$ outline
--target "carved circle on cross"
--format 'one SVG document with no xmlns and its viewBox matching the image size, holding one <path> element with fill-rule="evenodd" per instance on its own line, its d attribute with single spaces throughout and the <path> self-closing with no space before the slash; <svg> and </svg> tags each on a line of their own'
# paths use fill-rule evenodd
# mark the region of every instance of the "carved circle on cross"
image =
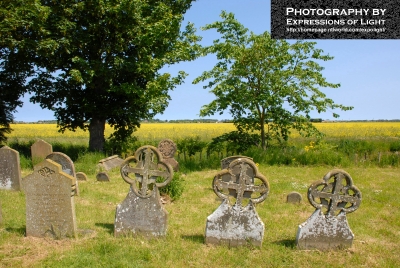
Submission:
<svg viewBox="0 0 400 268">
<path fill-rule="evenodd" d="M 345 171 L 338 169 L 334 169 L 326 174 L 321 181 L 317 181 L 311 184 L 308 190 L 308 199 L 312 206 L 318 209 L 326 209 L 325 215 L 335 216 L 342 211 L 348 213 L 354 212 L 360 205 L 362 198 L 361 192 L 357 187 L 353 185 L 353 181 L 350 175 Z"/>
<path fill-rule="evenodd" d="M 147 198 L 151 196 L 154 190 L 154 186 L 160 188 L 165 186 L 173 179 L 173 168 L 168 164 L 163 162 L 162 154 L 153 146 L 145 145 L 136 150 L 135 155 L 125 159 L 121 166 L 120 172 L 123 179 L 129 184 L 136 195 L 142 198 Z M 130 174 L 135 174 L 131 178 Z M 135 166 L 131 166 L 132 162 Z"/>
<path fill-rule="evenodd" d="M 176 145 L 172 140 L 168 139 L 161 140 L 158 146 L 158 149 L 161 153 L 164 158 L 173 158 L 175 153 L 177 149 Z"/>
<path fill-rule="evenodd" d="M 238 158 L 230 163 L 228 167 L 220 172 L 214 177 L 212 185 L 216 195 L 223 199 L 228 199 L 230 195 L 236 197 L 236 204 L 241 206 L 244 198 L 248 198 L 254 204 L 262 202 L 267 198 L 269 191 L 269 184 L 267 180 L 258 170 L 254 162 L 246 158 Z M 222 193 L 224 190 L 228 190 L 229 194 Z M 254 193 L 258 195 L 258 197 L 251 197 Z M 256 185 L 256 179 L 258 180 Z"/>
</svg>

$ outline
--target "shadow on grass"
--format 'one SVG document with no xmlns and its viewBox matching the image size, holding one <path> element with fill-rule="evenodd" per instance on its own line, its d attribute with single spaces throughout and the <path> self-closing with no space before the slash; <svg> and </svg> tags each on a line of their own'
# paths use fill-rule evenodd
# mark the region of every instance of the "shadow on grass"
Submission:
<svg viewBox="0 0 400 268">
<path fill-rule="evenodd" d="M 182 235 L 181 237 L 186 240 L 192 241 L 196 243 L 199 243 L 204 244 L 204 236 L 202 235 Z"/>
<path fill-rule="evenodd" d="M 24 226 L 25 227 L 20 227 L 16 228 L 8 227 L 4 229 L 8 232 L 17 234 L 25 236 L 26 232 L 26 227 Z"/>
<path fill-rule="evenodd" d="M 95 227 L 96 226 L 106 229 L 108 233 L 112 234 L 113 236 L 114 232 L 114 224 L 106 223 L 95 223 Z"/>
<path fill-rule="evenodd" d="M 280 240 L 273 242 L 274 244 L 286 247 L 286 248 L 295 249 L 296 247 L 296 243 L 295 239 L 282 239 L 284 240 Z"/>
</svg>

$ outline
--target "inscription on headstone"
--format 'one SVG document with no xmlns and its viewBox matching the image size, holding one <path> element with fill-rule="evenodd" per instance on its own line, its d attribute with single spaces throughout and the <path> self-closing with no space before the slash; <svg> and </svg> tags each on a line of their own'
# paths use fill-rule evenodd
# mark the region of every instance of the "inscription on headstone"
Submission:
<svg viewBox="0 0 400 268">
<path fill-rule="evenodd" d="M 35 162 L 39 162 L 46 158 L 46 156 L 52 153 L 53 152 L 52 147 L 52 145 L 42 140 L 37 140 L 31 147 L 31 156 L 33 161 Z"/>
<path fill-rule="evenodd" d="M 321 181 L 314 182 L 308 189 L 308 200 L 316 209 L 307 221 L 299 226 L 296 238 L 297 247 L 300 249 L 311 249 L 326 250 L 346 248 L 351 247 L 354 236 L 347 222 L 346 213 L 354 212 L 360 205 L 362 198 L 360 190 L 354 185 L 352 179 L 348 173 L 342 170 L 332 170 L 325 175 Z"/>
<path fill-rule="evenodd" d="M 179 171 L 179 164 L 174 158 L 175 153 L 177 149 L 177 147 L 175 143 L 171 140 L 169 139 L 165 139 L 159 142 L 158 149 L 162 155 L 163 158 L 165 163 L 170 164 L 175 172 Z"/>
<path fill-rule="evenodd" d="M 0 148 L 0 189 L 15 190 L 19 191 L 22 187 L 21 182 L 21 178 L 20 161 L 19 152 L 8 147 L 4 146 L 4 147 Z"/>
<path fill-rule="evenodd" d="M 213 181 L 213 188 L 216 195 L 223 199 L 221 205 L 207 219 L 205 237 L 206 244 L 227 244 L 230 246 L 238 246 L 250 243 L 256 246 L 261 246 L 264 232 L 264 224 L 259 217 L 255 209 L 254 204 L 259 203 L 265 200 L 269 192 L 269 185 L 267 180 L 258 170 L 254 162 L 247 158 L 241 157 L 231 161 L 228 167 L 217 174 Z M 229 200 L 229 196 L 233 196 L 236 200 L 235 204 L 232 206 Z M 248 200 L 248 204 L 243 207 L 245 200 Z"/>
<path fill-rule="evenodd" d="M 47 158 L 45 159 L 49 159 L 59 164 L 62 166 L 62 171 L 74 177 L 76 177 L 75 169 L 73 161 L 71 160 L 69 156 L 63 153 L 59 152 L 54 152 L 45 157 Z M 78 181 L 76 181 L 75 191 L 75 195 L 79 196 L 79 190 Z"/>
<path fill-rule="evenodd" d="M 75 185 L 76 178 L 62 171 L 61 165 L 49 159 L 46 159 L 34 167 L 34 172 L 23 179 L 23 181 L 26 197 L 26 235 L 37 237 L 51 237 L 58 239 L 69 237 L 75 237 L 76 231 L 76 221 L 74 199 Z"/>
<path fill-rule="evenodd" d="M 125 160 L 121 167 L 121 176 L 130 186 L 129 193 L 123 202 L 117 206 L 115 219 L 114 230 L 115 236 L 134 234 L 140 234 L 149 237 L 165 236 L 167 228 L 167 212 L 163 207 L 161 203 L 158 188 L 166 186 L 171 180 L 173 176 L 173 170 L 171 166 L 165 163 L 159 151 L 154 146 L 142 146 L 135 152 L 135 156 L 129 157 Z"/>
</svg>

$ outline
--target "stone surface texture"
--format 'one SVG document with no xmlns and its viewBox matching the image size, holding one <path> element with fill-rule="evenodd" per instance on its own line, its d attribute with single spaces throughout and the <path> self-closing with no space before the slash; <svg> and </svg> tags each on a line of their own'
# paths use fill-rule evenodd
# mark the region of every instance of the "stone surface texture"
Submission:
<svg viewBox="0 0 400 268">
<path fill-rule="evenodd" d="M 355 211 L 360 205 L 362 198 L 360 190 L 354 185 L 352 179 L 348 173 L 342 170 L 335 169 L 327 173 L 322 180 L 312 183 L 308 190 L 308 199 L 311 204 L 316 210 L 307 221 L 300 225 L 297 232 L 296 240 L 297 248 L 302 249 L 333 250 L 351 247 L 354 236 L 347 222 L 346 214 Z"/>
<path fill-rule="evenodd" d="M 59 152 L 54 152 L 45 157 L 47 158 L 45 159 L 49 159 L 61 165 L 62 167 L 62 171 L 74 177 L 76 177 L 75 169 L 74 164 L 70 157 L 67 155 L 63 153 Z M 75 195 L 78 196 L 79 196 L 79 190 L 78 181 L 76 181 L 75 191 Z"/>
<path fill-rule="evenodd" d="M 61 165 L 49 159 L 46 159 L 34 167 L 34 172 L 23 179 L 23 181 L 26 197 L 26 236 L 43 237 L 51 237 L 57 239 L 68 237 L 75 237 L 77 228 L 76 224 L 75 207 L 74 200 L 75 184 L 76 178 L 62 171 Z"/>
<path fill-rule="evenodd" d="M 32 160 L 37 161 L 43 160 L 44 159 L 50 154 L 53 152 L 52 145 L 42 140 L 37 140 L 31 147 L 31 154 Z"/>
<path fill-rule="evenodd" d="M 158 145 L 158 149 L 161 154 L 163 158 L 163 161 L 168 164 L 171 165 L 174 171 L 177 172 L 179 171 L 179 164 L 174 158 L 177 148 L 176 144 L 171 140 L 169 139 L 163 139 Z"/>
<path fill-rule="evenodd" d="M 121 174 L 124 181 L 130 184 L 130 189 L 128 194 L 124 201 L 117 206 L 114 227 L 114 233 L 115 237 L 141 234 L 146 237 L 157 237 L 166 235 L 168 214 L 161 203 L 158 188 L 165 186 L 170 182 L 173 176 L 173 170 L 171 166 L 163 162 L 163 159 L 159 151 L 154 146 L 142 146 L 135 152 L 135 156 L 127 158 L 121 167 Z"/>
<path fill-rule="evenodd" d="M 21 176 L 20 161 L 19 152 L 10 148 L 10 147 L 5 146 L 0 149 L 0 189 L 13 190 L 17 190 L 17 191 L 21 190 L 22 186 L 21 181 Z"/>
<path fill-rule="evenodd" d="M 107 172 L 99 172 L 96 176 L 97 181 L 100 181 L 109 182 L 110 180 L 109 176 Z"/>
<path fill-rule="evenodd" d="M 213 181 L 213 189 L 217 196 L 223 199 L 221 204 L 214 213 L 207 217 L 205 237 L 206 244 L 226 244 L 230 246 L 239 246 L 249 244 L 261 247 L 264 233 L 264 224 L 258 215 L 255 209 L 254 204 L 263 202 L 266 199 L 269 192 L 269 185 L 267 180 L 258 170 L 254 162 L 247 158 L 240 157 L 230 162 L 228 168 L 223 170 L 216 175 Z M 236 200 L 235 205 L 231 205 L 229 199 L 232 195 Z M 245 207 L 243 205 L 248 199 L 248 203 Z"/>
<path fill-rule="evenodd" d="M 253 161 L 253 159 L 249 157 L 245 156 L 237 155 L 233 156 L 230 156 L 225 158 L 221 160 L 221 169 L 225 169 L 229 167 L 229 164 L 233 161 L 237 159 L 242 158 L 249 159 L 247 160 Z"/>
</svg>

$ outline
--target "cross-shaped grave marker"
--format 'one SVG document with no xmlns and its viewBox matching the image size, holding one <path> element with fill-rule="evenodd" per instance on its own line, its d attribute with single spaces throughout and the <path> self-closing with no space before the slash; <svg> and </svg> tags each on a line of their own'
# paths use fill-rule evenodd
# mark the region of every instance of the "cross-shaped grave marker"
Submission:
<svg viewBox="0 0 400 268">
<path fill-rule="evenodd" d="M 244 245 L 250 243 L 257 246 L 261 246 L 264 232 L 264 224 L 259 217 L 255 209 L 254 204 L 259 203 L 265 200 L 269 192 L 269 185 L 267 180 L 258 170 L 254 162 L 247 158 L 238 158 L 230 163 L 228 167 L 217 174 L 214 178 L 212 185 L 215 194 L 224 200 L 216 211 L 207 218 L 206 231 L 205 235 L 207 244 L 227 244 L 230 246 L 235 246 Z M 236 201 L 233 207 L 230 205 L 229 196 L 235 197 Z M 249 199 L 247 206 L 243 207 L 243 203 L 244 199 Z"/>
<path fill-rule="evenodd" d="M 351 177 L 346 171 L 336 169 L 327 173 L 322 180 L 312 183 L 308 190 L 308 200 L 316 209 L 307 221 L 300 225 L 297 232 L 296 241 L 298 248 L 303 249 L 311 249 L 326 250 L 351 247 L 354 236 L 347 223 L 346 213 L 354 212 L 360 205 L 362 198 L 360 190 L 354 185 Z"/>
<path fill-rule="evenodd" d="M 154 147 L 149 145 L 141 147 L 135 152 L 135 156 L 129 157 L 125 160 L 121 166 L 121 177 L 131 186 L 128 195 L 122 203 L 117 206 L 114 229 L 115 236 L 131 233 L 140 233 L 146 236 L 162 236 L 166 234 L 167 224 L 167 212 L 161 205 L 158 188 L 165 186 L 173 179 L 173 172 L 172 167 L 164 162 L 161 153 Z M 132 162 L 136 165 L 134 167 L 130 166 Z M 134 176 L 129 175 L 134 174 Z"/>
</svg>

